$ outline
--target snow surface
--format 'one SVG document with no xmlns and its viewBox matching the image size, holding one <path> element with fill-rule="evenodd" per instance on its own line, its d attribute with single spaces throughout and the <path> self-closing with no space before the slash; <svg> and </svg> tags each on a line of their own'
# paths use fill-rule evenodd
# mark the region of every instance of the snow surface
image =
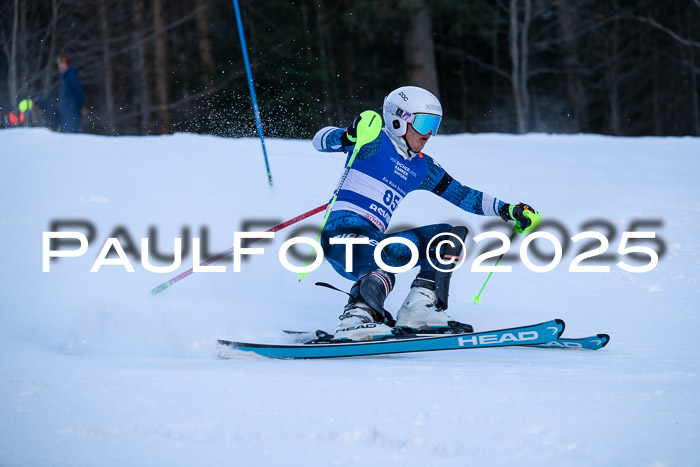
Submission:
<svg viewBox="0 0 700 467">
<path fill-rule="evenodd" d="M 477 306 L 470 301 L 487 275 L 462 269 L 453 277 L 450 314 L 483 330 L 565 319 L 568 338 L 608 332 L 613 341 L 598 352 L 522 348 L 471 350 L 323 361 L 280 361 L 248 357 L 218 359 L 216 338 L 281 343 L 281 329 L 333 329 L 346 298 L 341 294 L 313 286 L 319 280 L 350 288 L 326 263 L 303 281 L 280 266 L 276 251 L 296 225 L 264 245 L 266 254 L 245 260 L 242 273 L 234 273 L 228 257 L 225 273 L 196 273 L 155 297 L 148 291 L 193 264 L 189 253 L 175 274 L 148 273 L 133 256 L 134 274 L 119 266 L 103 266 L 97 274 L 88 272 L 105 242 L 120 226 L 140 252 L 139 240 L 155 227 L 157 251 L 173 253 L 173 238 L 199 236 L 202 228 L 208 229 L 208 254 L 226 250 L 245 220 L 262 222 L 261 231 L 322 204 L 330 197 L 344 165 L 343 156 L 315 153 L 309 141 L 267 140 L 275 188 L 268 189 L 259 141 L 184 134 L 156 137 L 108 137 L 58 134 L 38 129 L 0 130 L 0 465 L 421 465 L 696 465 L 700 449 L 700 393 L 699 294 L 700 138 L 617 138 L 589 135 L 459 135 L 435 137 L 426 148 L 457 180 L 510 202 L 526 201 L 567 229 L 546 228 L 560 239 L 581 233 L 589 220 L 608 220 L 617 231 L 610 239 L 610 273 L 570 273 L 568 267 L 581 245 L 569 248 L 558 268 L 538 275 L 514 260 L 512 274 L 495 274 Z M 473 235 L 494 228 L 489 219 L 471 215 L 428 193 L 414 193 L 400 206 L 392 225 L 414 226 L 439 222 L 466 223 Z M 620 236 L 635 218 L 649 220 L 665 248 L 657 268 L 645 274 L 627 273 L 614 264 L 620 260 L 642 265 L 616 253 Z M 42 273 L 42 235 L 57 220 L 84 220 L 95 226 L 96 235 L 84 257 L 53 260 L 50 273 Z M 415 274 L 402 274 L 386 308 L 397 310 Z M 304 222 L 304 235 L 314 237 L 322 215 Z M 470 241 L 469 265 L 482 247 Z M 609 234 L 602 225 L 587 228 Z M 536 241 L 545 252 L 547 241 Z"/>
</svg>

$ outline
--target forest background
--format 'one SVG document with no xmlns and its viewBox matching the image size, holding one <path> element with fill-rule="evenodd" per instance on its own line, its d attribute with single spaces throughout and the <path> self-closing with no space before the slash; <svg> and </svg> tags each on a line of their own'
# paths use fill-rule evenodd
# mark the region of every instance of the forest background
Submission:
<svg viewBox="0 0 700 467">
<path fill-rule="evenodd" d="M 385 94 L 404 84 L 423 86 L 439 96 L 444 106 L 443 133 L 506 132 L 596 133 L 629 136 L 654 135 L 700 135 L 700 0 L 503 0 L 481 1 L 457 0 L 239 0 L 265 136 L 308 139 L 325 124 L 348 125 L 362 110 L 380 108 Z M 87 117 L 82 124 L 85 132 L 110 135 L 144 135 L 184 131 L 237 137 L 257 136 L 232 0 L 3 0 L 0 4 L 0 127 L 8 124 L 7 116 L 24 98 L 57 97 L 60 84 L 55 58 L 65 55 L 78 67 L 86 96 Z"/>
</svg>

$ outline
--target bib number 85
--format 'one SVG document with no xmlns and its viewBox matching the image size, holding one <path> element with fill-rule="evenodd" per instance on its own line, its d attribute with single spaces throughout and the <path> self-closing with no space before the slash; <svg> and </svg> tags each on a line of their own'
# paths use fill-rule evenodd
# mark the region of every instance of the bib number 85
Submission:
<svg viewBox="0 0 700 467">
<path fill-rule="evenodd" d="M 386 190 L 383 201 L 385 206 L 390 209 L 391 213 L 395 210 L 402 198 L 397 194 L 390 190 Z"/>
</svg>

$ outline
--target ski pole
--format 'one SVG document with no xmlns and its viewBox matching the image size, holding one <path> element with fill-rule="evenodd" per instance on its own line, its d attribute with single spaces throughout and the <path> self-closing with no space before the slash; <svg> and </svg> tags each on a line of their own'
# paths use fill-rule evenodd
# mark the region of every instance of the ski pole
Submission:
<svg viewBox="0 0 700 467">
<path fill-rule="evenodd" d="M 329 217 L 333 206 L 346 179 L 357 154 L 363 145 L 373 141 L 378 137 L 382 127 L 382 119 L 375 111 L 367 110 L 360 114 L 361 118 L 358 123 L 357 132 L 357 138 L 353 152 L 349 160 L 331 201 L 328 206 L 320 231 L 316 238 L 316 242 L 319 241 L 324 228 Z M 315 250 L 312 248 L 305 266 L 308 266 Z M 299 273 L 299 282 L 308 274 L 306 273 Z"/>
<path fill-rule="evenodd" d="M 532 211 L 526 208 L 522 214 L 530 220 L 529 225 L 525 228 L 521 228 L 520 221 L 516 221 L 515 225 L 513 228 L 513 232 L 509 240 L 512 241 L 516 234 L 528 234 L 535 230 L 541 224 L 541 214 L 537 211 Z M 480 291 L 473 298 L 475 305 L 481 301 L 481 295 L 493 273 L 493 271 L 489 273 L 489 274 Z M 497 266 L 505 254 L 500 255 L 493 267 Z M 513 208 L 511 206 L 511 213 Z"/>
<path fill-rule="evenodd" d="M 481 295 L 485 288 L 488 282 L 493 274 L 493 271 L 491 271 L 488 276 L 481 288 L 478 294 L 473 297 L 474 304 L 478 304 L 481 300 Z M 511 235 L 509 240 L 511 243 L 517 233 L 516 227 L 514 227 Z M 500 255 L 494 265 L 494 267 L 498 265 L 501 259 L 502 259 L 506 252 Z"/>
<path fill-rule="evenodd" d="M 329 204 L 324 204 L 274 227 L 271 228 L 265 232 L 276 232 L 307 218 L 312 216 L 324 210 Z M 186 271 L 159 285 L 151 290 L 151 294 L 155 295 L 165 290 L 194 272 L 192 267 Z M 229 255 L 233 252 L 233 247 L 232 247 L 207 259 L 200 264 L 200 266 L 205 266 L 215 262 Z M 246 241 L 242 242 L 242 246 L 246 247 L 261 239 L 259 238 L 252 239 L 245 239 Z"/>
</svg>

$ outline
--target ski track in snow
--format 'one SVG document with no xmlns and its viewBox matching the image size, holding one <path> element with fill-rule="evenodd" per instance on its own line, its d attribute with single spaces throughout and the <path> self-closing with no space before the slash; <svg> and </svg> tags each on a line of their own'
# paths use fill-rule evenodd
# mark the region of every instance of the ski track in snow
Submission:
<svg viewBox="0 0 700 467">
<path fill-rule="evenodd" d="M 172 254 L 174 237 L 207 236 L 209 255 L 228 249 L 245 220 L 257 220 L 261 231 L 326 202 L 343 170 L 344 156 L 315 153 L 309 141 L 267 140 L 275 189 L 269 190 L 258 140 L 186 135 L 111 138 L 88 135 L 62 135 L 38 129 L 0 130 L 0 353 L 0 465 L 529 465 L 537 464 L 666 466 L 695 465 L 700 451 L 700 358 L 698 309 L 700 186 L 700 138 L 616 138 L 592 135 L 455 135 L 432 138 L 426 149 L 456 180 L 510 202 L 526 201 L 565 227 L 570 238 L 591 220 L 609 220 L 617 230 L 610 240 L 610 273 L 569 273 L 568 266 L 582 246 L 572 245 L 555 271 L 537 275 L 514 260 L 512 274 L 494 274 L 478 307 L 470 302 L 487 275 L 463 268 L 453 276 L 450 314 L 482 330 L 537 323 L 557 317 L 566 321 L 565 337 L 582 337 L 604 331 L 612 336 L 611 344 L 597 352 L 526 348 L 485 349 L 322 361 L 278 361 L 243 355 L 227 360 L 217 358 L 216 338 L 258 342 L 284 342 L 281 329 L 332 329 L 346 299 L 341 294 L 313 286 L 319 280 L 350 288 L 326 263 L 302 281 L 279 265 L 276 251 L 296 225 L 263 244 L 266 254 L 243 261 L 243 273 L 233 273 L 230 258 L 216 264 L 227 266 L 227 273 L 196 273 L 155 297 L 149 290 L 193 265 L 189 251 L 176 273 L 151 274 L 133 257 L 134 274 L 119 266 L 105 266 L 97 273 L 88 272 L 107 238 L 116 231 L 127 232 L 138 254 L 141 237 L 149 236 L 162 254 Z M 667 248 L 656 269 L 635 275 L 617 268 L 617 252 L 620 236 L 635 218 L 659 222 L 652 228 Z M 429 193 L 414 193 L 401 206 L 392 220 L 394 227 L 442 222 L 465 223 L 471 237 L 490 228 L 487 219 L 465 213 Z M 56 220 L 86 220 L 96 234 L 85 256 L 51 261 L 51 273 L 42 273 L 42 234 Z M 415 274 L 400 275 L 386 308 L 397 310 Z M 322 215 L 303 222 L 296 234 L 315 237 Z M 534 179 L 505 176 L 504 166 L 531 168 Z M 478 247 L 471 241 L 467 265 L 476 259 Z M 609 235 L 604 225 L 590 227 Z M 546 229 L 562 239 L 555 226 Z M 533 297 L 522 303 L 512 297 Z"/>
</svg>

